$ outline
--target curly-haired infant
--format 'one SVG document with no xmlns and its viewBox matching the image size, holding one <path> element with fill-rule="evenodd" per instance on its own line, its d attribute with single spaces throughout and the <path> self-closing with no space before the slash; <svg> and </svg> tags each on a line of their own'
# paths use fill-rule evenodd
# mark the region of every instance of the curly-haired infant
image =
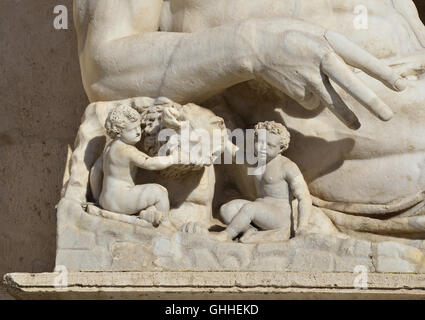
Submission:
<svg viewBox="0 0 425 320">
<path fill-rule="evenodd" d="M 138 167 L 149 170 L 162 170 L 171 166 L 177 162 L 174 156 L 158 157 L 150 157 L 144 153 L 138 150 L 135 146 L 141 139 L 142 132 L 140 114 L 128 105 L 117 105 L 109 114 L 105 124 L 107 133 L 113 140 L 106 148 L 103 155 L 103 164 L 104 176 L 102 190 L 99 201 L 101 206 L 106 210 L 127 215 L 139 214 L 141 218 L 153 224 L 159 224 L 166 214 L 170 209 L 168 194 L 167 190 L 162 186 L 158 184 L 151 184 L 135 185 L 134 180 L 136 173 Z"/>
<path fill-rule="evenodd" d="M 224 232 L 213 235 L 217 239 L 226 241 L 243 234 L 242 241 L 255 237 L 256 230 L 251 224 L 253 223 L 262 230 L 290 230 L 292 209 L 291 204 L 293 195 L 298 201 L 298 232 L 306 231 L 312 208 L 312 200 L 306 183 L 301 172 L 296 164 L 281 154 L 289 148 L 290 135 L 285 126 L 279 123 L 269 121 L 258 123 L 255 127 L 255 149 L 258 157 L 265 165 L 261 173 L 254 175 L 259 199 L 255 201 L 239 200 L 232 201 L 222 206 L 220 212 L 222 218 L 228 226 Z M 258 134 L 262 130 L 263 135 Z"/>
</svg>

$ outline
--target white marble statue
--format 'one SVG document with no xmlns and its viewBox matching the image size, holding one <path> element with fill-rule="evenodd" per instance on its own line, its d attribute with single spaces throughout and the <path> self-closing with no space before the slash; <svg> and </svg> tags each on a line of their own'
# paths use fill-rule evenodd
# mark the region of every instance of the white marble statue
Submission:
<svg viewBox="0 0 425 320">
<path fill-rule="evenodd" d="M 153 184 L 135 185 L 134 183 L 137 167 L 149 170 L 162 170 L 168 168 L 179 161 L 174 155 L 152 158 L 137 149 L 134 145 L 140 141 L 142 133 L 139 113 L 134 109 L 126 105 L 117 105 L 109 114 L 105 125 L 108 135 L 113 141 L 106 146 L 103 156 L 103 171 L 104 175 L 102 189 L 99 200 L 100 205 L 105 209 L 112 212 L 130 215 L 139 214 L 140 218 L 148 221 L 157 224 L 168 214 L 170 207 L 167 190 L 163 187 L 157 184 Z"/>
<path fill-rule="evenodd" d="M 251 238 L 255 237 L 256 229 L 252 226 L 252 222 L 262 230 L 279 230 L 283 235 L 281 239 L 289 239 L 291 235 L 293 217 L 292 216 L 292 194 L 298 201 L 298 225 L 297 232 L 308 231 L 308 223 L 312 210 L 312 200 L 306 183 L 297 165 L 281 154 L 289 148 L 290 134 L 282 124 L 274 122 L 261 122 L 255 126 L 256 135 L 255 146 L 256 152 L 265 163 L 264 170 L 260 170 L 255 176 L 258 198 L 253 202 L 241 199 L 234 200 L 221 207 L 220 214 L 227 225 L 226 230 L 218 234 L 215 238 L 223 240 L 231 240 L 243 233 L 241 242 L 249 242 Z M 265 136 L 260 138 L 258 134 L 258 130 L 265 130 Z"/>
<path fill-rule="evenodd" d="M 294 144 L 304 147 L 291 150 L 286 155 L 299 166 L 304 175 L 316 203 L 323 200 L 335 207 L 344 202 L 357 215 L 389 215 L 401 210 L 392 204 L 401 201 L 411 203 L 425 188 L 423 171 L 424 151 L 423 77 L 425 29 L 411 0 L 377 1 L 342 0 L 330 2 L 302 0 L 209 1 L 205 0 L 190 1 L 130 0 L 81 1 L 75 0 L 75 18 L 84 86 L 91 101 L 113 100 L 138 96 L 165 96 L 179 103 L 196 102 L 213 109 L 218 115 L 229 114 L 237 118 L 237 127 L 248 127 L 259 121 L 272 120 L 285 123 L 291 132 Z M 368 30 L 356 29 L 354 10 L 359 4 L 368 8 Z M 85 185 L 70 183 L 66 196 L 79 199 L 85 196 Z M 239 178 L 239 189 L 249 189 L 247 179 Z M 88 136 L 80 141 L 83 146 L 95 137 Z M 88 116 L 81 129 L 92 126 Z M 343 125 L 333 114 L 349 126 Z M 367 213 L 362 209 L 369 205 Z"/>
<path fill-rule="evenodd" d="M 365 251 L 352 253 L 355 257 L 382 258 L 390 266 L 408 258 L 416 269 L 422 258 L 403 249 L 393 257 L 399 244 L 424 252 L 425 223 L 425 29 L 412 0 L 336 0 L 332 1 L 290 0 L 73 0 L 83 84 L 91 103 L 84 114 L 70 162 L 62 199 L 58 206 L 58 261 L 81 261 L 76 250 L 94 236 L 99 242 L 104 231 L 106 244 L 94 244 L 98 251 L 83 251 L 82 255 L 94 254 L 88 261 L 99 261 L 109 269 L 121 255 L 115 252 L 116 237 L 126 243 L 124 251 L 133 245 L 135 234 L 143 238 L 149 231 L 124 232 L 124 226 L 113 232 L 107 222 L 97 223 L 104 228 L 93 231 L 93 222 L 82 207 L 88 201 L 97 200 L 101 192 L 102 162 L 98 160 L 108 142 L 104 125 L 108 114 L 117 103 L 126 104 L 140 113 L 152 118 L 152 127 L 163 126 L 181 131 L 188 122 L 191 128 L 220 129 L 226 139 L 225 129 L 247 129 L 260 122 L 269 121 L 284 124 L 290 133 L 293 146 L 284 155 L 299 168 L 306 182 L 313 204 L 309 218 L 300 222 L 299 237 L 288 241 L 289 252 L 302 241 L 304 257 L 311 256 L 309 240 L 311 236 L 311 251 L 332 255 L 331 269 L 346 270 L 349 264 L 336 262 L 344 246 L 334 236 L 340 233 L 353 237 L 356 247 L 365 245 Z M 255 264 L 255 250 L 240 243 L 224 242 L 226 254 L 221 257 L 213 239 L 196 242 L 196 234 L 204 234 L 217 223 L 217 208 L 233 199 L 245 199 L 251 203 L 261 196 L 254 177 L 247 174 L 242 165 L 194 165 L 177 170 L 174 166 L 149 179 L 146 171 L 136 184 L 157 183 L 167 188 L 170 200 L 170 219 L 181 232 L 167 238 L 156 237 L 153 233 L 136 251 L 145 250 L 155 264 L 177 269 L 214 265 L 213 259 L 226 259 L 221 265 L 232 266 L 232 256 L 239 256 L 236 269 Z M 158 146 L 157 133 L 148 129 L 144 146 L 155 152 Z M 213 158 L 226 152 L 235 153 L 229 141 L 209 155 Z M 367 15 L 367 20 L 359 27 L 359 5 Z M 389 249 L 377 250 L 375 243 L 389 241 Z M 332 245 L 321 245 L 319 234 L 325 235 Z M 162 104 L 171 106 L 166 113 L 157 106 Z M 265 269 L 266 261 L 257 264 L 259 271 Z M 83 234 L 72 233 L 77 224 Z M 281 173 L 289 171 L 282 163 Z M 305 235 L 303 229 L 316 236 Z"/>
</svg>

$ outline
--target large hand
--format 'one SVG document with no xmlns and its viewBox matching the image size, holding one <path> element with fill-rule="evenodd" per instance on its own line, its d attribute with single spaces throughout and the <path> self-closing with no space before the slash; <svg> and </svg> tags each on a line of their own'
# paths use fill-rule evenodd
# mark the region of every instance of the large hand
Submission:
<svg viewBox="0 0 425 320">
<path fill-rule="evenodd" d="M 330 78 L 349 94 L 382 120 L 387 121 L 392 118 L 393 112 L 379 97 L 360 80 L 355 75 L 351 67 L 359 68 L 374 78 L 380 81 L 393 90 L 401 91 L 406 88 L 405 80 L 384 63 L 337 32 L 326 30 L 318 26 L 301 21 L 287 20 L 255 22 L 255 34 L 253 47 L 256 52 L 257 62 L 254 68 L 258 76 L 279 89 L 308 109 L 314 109 L 323 103 L 342 121 L 350 128 L 357 129 L 361 126 L 356 116 L 347 106 L 331 85 Z"/>
</svg>

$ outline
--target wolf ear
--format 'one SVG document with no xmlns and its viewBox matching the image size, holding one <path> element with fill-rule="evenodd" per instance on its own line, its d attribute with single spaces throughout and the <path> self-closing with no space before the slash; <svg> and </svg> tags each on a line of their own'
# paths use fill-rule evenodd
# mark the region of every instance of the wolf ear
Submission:
<svg viewBox="0 0 425 320">
<path fill-rule="evenodd" d="M 181 121 L 179 120 L 180 116 L 180 112 L 175 108 L 169 107 L 167 107 L 163 109 L 162 114 L 162 120 L 165 126 L 166 127 L 172 129 L 179 130 L 181 127 Z"/>
</svg>

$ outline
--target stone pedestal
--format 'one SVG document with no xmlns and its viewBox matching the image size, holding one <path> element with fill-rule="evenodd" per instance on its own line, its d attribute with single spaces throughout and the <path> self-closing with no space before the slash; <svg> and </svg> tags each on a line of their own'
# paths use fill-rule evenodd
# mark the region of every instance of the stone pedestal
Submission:
<svg viewBox="0 0 425 320">
<path fill-rule="evenodd" d="M 195 271 L 226 271 L 230 272 L 247 271 L 308 272 L 312 271 L 335 272 L 352 272 L 356 266 L 362 266 L 372 273 L 425 273 L 424 241 L 407 241 L 403 244 L 395 241 L 373 242 L 351 238 L 343 239 L 338 237 L 315 234 L 296 237 L 288 241 L 253 244 L 219 242 L 208 236 L 169 231 L 165 228 L 145 228 L 88 214 L 81 210 L 68 211 L 66 216 L 61 213 L 58 217 L 58 236 L 56 266 L 63 267 L 70 271 L 136 272 L 141 270 L 154 272 Z"/>
<path fill-rule="evenodd" d="M 292 272 L 79 272 L 67 274 L 67 287 L 60 288 L 56 285 L 58 273 L 29 274 L 23 273 L 15 273 L 6 275 L 4 280 L 10 294 L 19 299 L 166 299 L 241 299 L 245 300 L 256 299 L 358 299 L 425 299 L 425 274 L 382 274 L 372 273 L 367 275 L 368 289 L 355 289 L 356 273 Z"/>
</svg>

